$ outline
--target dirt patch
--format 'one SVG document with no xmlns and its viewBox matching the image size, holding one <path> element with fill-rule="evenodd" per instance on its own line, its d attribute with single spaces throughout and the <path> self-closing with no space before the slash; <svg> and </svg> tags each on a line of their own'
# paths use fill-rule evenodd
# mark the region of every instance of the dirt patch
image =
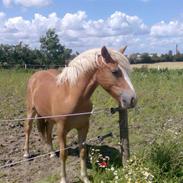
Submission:
<svg viewBox="0 0 183 183">
<path fill-rule="evenodd" d="M 53 175 L 59 175 L 60 165 L 59 157 L 51 158 L 47 156 L 43 157 L 30 161 L 21 163 L 11 167 L 7 167 L 0 170 L 0 182 L 5 183 L 34 183 L 47 177 Z M 0 129 L 1 136 L 0 141 L 0 166 L 19 161 L 24 160 L 23 155 L 23 150 L 24 138 L 23 127 L 22 123 L 15 122 L 10 124 L 1 124 Z M 40 139 L 36 128 L 34 127 L 31 134 L 30 145 L 31 154 L 37 156 L 48 152 L 46 147 Z M 70 182 L 74 182 L 79 180 L 79 159 L 76 152 L 75 156 L 69 156 L 68 159 L 67 166 L 69 178 Z M 69 140 L 74 138 L 71 134 L 68 138 Z M 77 151 L 75 148 L 73 151 Z M 55 141 L 54 139 L 54 143 L 56 143 Z"/>
<path fill-rule="evenodd" d="M 21 163 L 14 166 L 4 168 L 0 169 L 0 183 L 46 183 L 50 182 L 52 183 L 56 183 L 60 181 L 60 162 L 59 157 L 50 158 L 48 154 L 46 157 L 36 158 L 33 160 Z M 12 163 L 24 160 L 23 155 L 23 148 L 25 137 L 24 138 L 23 123 L 21 122 L 12 122 L 10 123 L 1 123 L 0 130 L 0 166 L 6 165 Z M 67 170 L 68 180 L 71 182 L 76 183 L 80 182 L 79 176 L 80 176 L 79 152 L 78 148 L 69 149 L 69 155 L 67 161 Z M 42 141 L 39 136 L 35 123 L 34 124 L 30 138 L 30 154 L 36 157 L 43 154 L 48 153 L 48 150 L 46 146 Z M 118 150 L 114 148 L 107 146 L 96 146 L 98 149 L 102 148 L 101 152 L 106 151 L 108 156 L 111 152 L 119 154 Z M 67 137 L 68 143 L 66 144 L 71 144 L 77 140 L 76 131 L 72 130 Z M 54 145 L 54 150 L 58 149 L 56 137 L 55 133 L 56 129 L 54 129 L 53 137 L 54 137 L 53 143 Z M 91 125 L 91 129 L 95 127 L 97 122 L 92 121 Z M 90 131 L 88 139 L 92 138 L 92 140 L 94 136 L 91 130 Z M 90 144 L 97 145 L 98 143 L 96 142 Z M 117 157 L 117 155 L 110 154 L 112 156 Z"/>
</svg>

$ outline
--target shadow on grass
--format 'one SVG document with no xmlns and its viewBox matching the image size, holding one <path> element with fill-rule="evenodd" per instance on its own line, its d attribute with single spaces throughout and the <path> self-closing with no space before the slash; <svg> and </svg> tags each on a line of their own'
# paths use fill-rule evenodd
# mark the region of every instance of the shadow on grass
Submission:
<svg viewBox="0 0 183 183">
<path fill-rule="evenodd" d="M 113 147 L 107 146 L 108 145 L 94 146 L 88 145 L 87 148 L 89 153 L 90 148 L 91 149 L 96 149 L 100 150 L 100 155 L 101 153 L 103 157 L 108 156 L 110 158 L 109 162 L 109 166 L 112 165 L 115 167 L 123 166 L 122 165 L 121 154 L 119 150 Z M 89 169 L 92 168 L 89 159 L 87 160 L 88 164 L 87 164 Z"/>
<path fill-rule="evenodd" d="M 110 158 L 109 162 L 109 166 L 119 167 L 123 165 L 122 164 L 121 154 L 119 150 L 113 147 L 112 147 L 105 145 L 98 146 L 96 145 L 87 145 L 87 149 L 88 153 L 89 153 L 91 149 L 96 149 L 100 150 L 100 155 L 101 153 L 103 157 L 108 156 Z M 70 149 L 68 153 L 70 154 L 68 155 L 74 156 L 72 155 L 77 156 L 79 157 L 79 149 L 77 148 L 73 149 Z M 88 169 L 92 169 L 92 164 L 90 162 L 88 154 L 87 157 L 87 167 Z M 93 182 L 93 177 L 91 176 L 89 176 L 90 181 Z M 72 182 L 75 183 L 82 183 L 82 181 L 80 180 L 78 181 Z"/>
<path fill-rule="evenodd" d="M 100 154 L 102 154 L 103 157 L 108 156 L 110 158 L 109 163 L 109 164 L 114 166 L 117 167 L 122 166 L 122 163 L 121 154 L 119 150 L 113 147 L 112 147 L 105 145 L 87 145 L 87 168 L 91 169 L 92 167 L 88 157 L 89 157 L 89 153 L 91 149 L 95 149 L 99 150 Z M 77 147 L 75 148 L 70 148 L 67 150 L 68 156 L 75 156 L 79 158 L 79 148 Z M 32 156 L 27 159 L 30 161 L 31 161 L 35 159 L 36 159 L 36 157 L 40 155 L 38 152 L 37 154 L 31 155 Z M 60 158 L 60 153 L 58 150 L 56 153 L 56 157 Z"/>
<path fill-rule="evenodd" d="M 98 146 L 96 145 L 87 145 L 87 153 L 88 151 L 87 160 L 87 168 L 91 169 L 92 167 L 88 157 L 89 153 L 90 150 L 93 149 L 98 149 L 102 155 L 103 157 L 108 156 L 110 158 L 109 163 L 109 164 L 114 166 L 117 167 L 122 166 L 121 154 L 119 150 L 113 147 L 112 147 L 105 145 Z M 79 148 L 71 148 L 69 149 L 68 150 L 68 155 L 71 156 L 77 156 L 79 159 Z M 59 153 L 56 155 L 59 156 Z"/>
</svg>

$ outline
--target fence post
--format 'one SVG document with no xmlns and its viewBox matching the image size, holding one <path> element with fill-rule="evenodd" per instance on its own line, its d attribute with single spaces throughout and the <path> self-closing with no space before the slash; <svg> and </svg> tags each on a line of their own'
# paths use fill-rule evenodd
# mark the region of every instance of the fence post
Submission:
<svg viewBox="0 0 183 183">
<path fill-rule="evenodd" d="M 128 113 L 126 109 L 123 109 L 119 110 L 119 120 L 120 136 L 120 144 L 121 150 L 122 162 L 123 166 L 126 165 L 128 158 L 129 160 L 130 154 L 129 140 L 128 127 Z"/>
</svg>

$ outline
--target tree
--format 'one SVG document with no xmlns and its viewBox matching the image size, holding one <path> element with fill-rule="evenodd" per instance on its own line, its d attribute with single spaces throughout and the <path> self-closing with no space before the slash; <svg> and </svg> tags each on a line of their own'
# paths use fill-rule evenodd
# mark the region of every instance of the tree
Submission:
<svg viewBox="0 0 183 183">
<path fill-rule="evenodd" d="M 144 63 L 151 63 L 152 61 L 152 60 L 148 53 L 143 53 L 141 56 L 141 62 Z"/>
<path fill-rule="evenodd" d="M 156 62 L 160 62 L 160 57 L 156 54 L 158 53 L 153 53 L 151 58 L 153 63 Z"/>
<path fill-rule="evenodd" d="M 19 65 L 26 64 L 32 64 L 33 60 L 32 55 L 32 51 L 29 47 L 28 45 L 24 44 L 22 43 L 24 42 L 20 42 L 20 43 L 14 46 L 12 46 L 12 57 L 14 61 L 15 64 L 21 64 Z"/>
<path fill-rule="evenodd" d="M 132 53 L 129 57 L 129 61 L 132 65 L 133 64 L 137 63 L 137 54 L 135 52 L 133 55 Z"/>
<path fill-rule="evenodd" d="M 40 39 L 41 47 L 40 45 L 40 50 L 44 53 L 45 57 L 45 64 L 65 65 L 65 60 L 70 58 L 72 50 L 64 47 L 64 46 L 60 44 L 58 36 L 55 32 L 55 29 L 48 29 L 45 36 L 42 36 Z"/>
</svg>

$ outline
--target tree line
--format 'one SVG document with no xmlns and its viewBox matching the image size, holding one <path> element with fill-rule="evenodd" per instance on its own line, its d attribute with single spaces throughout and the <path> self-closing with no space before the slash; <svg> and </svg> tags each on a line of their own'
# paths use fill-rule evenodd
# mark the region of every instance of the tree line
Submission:
<svg viewBox="0 0 183 183">
<path fill-rule="evenodd" d="M 67 48 L 61 44 L 60 43 L 58 36 L 55 31 L 54 29 L 49 29 L 46 33 L 46 35 L 40 37 L 40 48 L 30 48 L 29 45 L 25 44 L 21 42 L 15 45 L 1 44 L 0 45 L 0 67 L 7 68 L 15 67 L 20 67 L 25 65 L 26 67 L 33 66 L 30 68 L 45 66 L 47 67 L 52 66 L 52 67 L 57 66 L 63 66 L 66 64 L 67 60 L 72 59 L 78 53 L 74 54 L 73 54 L 71 49 Z"/>
<path fill-rule="evenodd" d="M 131 64 L 145 63 L 149 63 L 166 62 L 172 62 L 183 61 L 183 54 L 181 53 L 173 54 L 173 53 L 171 50 L 167 53 L 159 55 L 156 53 L 151 54 L 147 53 L 141 53 L 143 54 L 138 53 L 132 54 L 129 56 L 129 60 Z"/>
</svg>

